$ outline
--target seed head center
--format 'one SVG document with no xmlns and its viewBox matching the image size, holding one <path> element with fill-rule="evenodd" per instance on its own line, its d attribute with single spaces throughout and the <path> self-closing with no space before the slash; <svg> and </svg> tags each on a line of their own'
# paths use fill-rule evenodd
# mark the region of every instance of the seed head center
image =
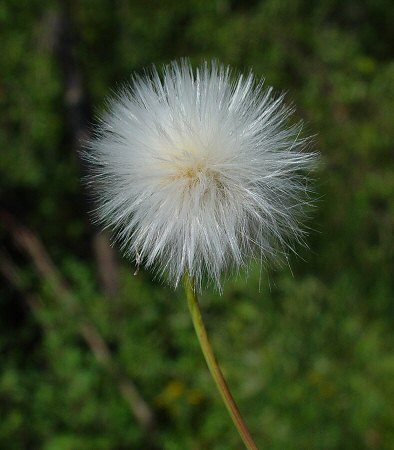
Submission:
<svg viewBox="0 0 394 450">
<path fill-rule="evenodd" d="M 196 183 L 204 181 L 212 181 L 217 182 L 219 179 L 219 175 L 214 169 L 210 168 L 202 161 L 198 161 L 187 165 L 179 165 L 174 172 L 170 177 L 172 181 L 177 180 L 182 180 L 190 186 Z"/>
</svg>

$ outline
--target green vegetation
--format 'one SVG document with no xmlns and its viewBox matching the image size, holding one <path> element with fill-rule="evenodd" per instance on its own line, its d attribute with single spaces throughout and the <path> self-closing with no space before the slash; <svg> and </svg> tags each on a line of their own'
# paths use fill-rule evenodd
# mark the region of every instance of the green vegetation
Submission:
<svg viewBox="0 0 394 450">
<path fill-rule="evenodd" d="M 388 0 L 333 0 L 291 1 L 194 0 L 132 1 L 88 0 L 70 2 L 67 12 L 60 3 L 47 0 L 4 0 L 0 5 L 0 146 L 1 238 L 0 259 L 0 449 L 88 450 L 112 449 L 221 450 L 241 448 L 241 443 L 210 378 L 195 337 L 182 290 L 174 292 L 141 270 L 134 276 L 135 267 L 110 251 L 106 239 L 88 224 L 86 195 L 80 185 L 82 168 L 78 158 L 78 142 L 92 118 L 89 108 L 99 111 L 107 94 L 137 70 L 187 55 L 193 63 L 212 56 L 241 70 L 252 68 L 278 90 L 286 90 L 297 106 L 297 117 L 306 119 L 306 134 L 316 134 L 315 145 L 323 156 L 315 188 L 319 201 L 310 221 L 310 250 L 299 249 L 301 258 L 291 257 L 291 267 L 252 269 L 247 278 L 242 274 L 226 282 L 223 297 L 208 289 L 200 300 L 214 348 L 242 412 L 258 445 L 267 450 L 357 450 L 394 449 L 394 108 L 394 4 Z"/>
</svg>

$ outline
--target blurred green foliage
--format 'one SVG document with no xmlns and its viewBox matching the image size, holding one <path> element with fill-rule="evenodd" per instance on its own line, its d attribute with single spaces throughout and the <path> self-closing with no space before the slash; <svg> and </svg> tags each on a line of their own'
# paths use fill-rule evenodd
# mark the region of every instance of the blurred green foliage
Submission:
<svg viewBox="0 0 394 450">
<path fill-rule="evenodd" d="M 75 36 L 73 51 L 82 71 L 92 103 L 99 112 L 106 95 L 134 71 L 186 55 L 195 63 L 212 56 L 241 70 L 251 68 L 279 90 L 286 90 L 297 106 L 297 117 L 306 119 L 306 134 L 316 134 L 315 143 L 323 158 L 315 189 L 319 200 L 310 226 L 310 250 L 300 249 L 302 258 L 291 257 L 292 272 L 287 268 L 252 269 L 247 279 L 241 275 L 226 282 L 223 296 L 207 290 L 201 302 L 213 345 L 243 413 L 260 448 L 273 450 L 394 449 L 394 147 L 394 4 L 389 0 L 268 0 L 264 1 L 220 0 L 118 0 L 70 1 L 69 10 Z M 50 284 L 43 280 L 26 254 L 12 242 L 6 225 L 0 228 L 2 247 L 15 263 L 19 284 L 5 275 L 0 290 L 0 449 L 85 450 L 151 448 L 152 436 L 141 428 L 118 387 L 119 377 L 101 363 L 81 335 L 81 323 L 87 319 L 101 334 L 121 374 L 133 382 L 157 418 L 156 447 L 167 450 L 240 448 L 241 444 L 210 379 L 193 332 L 182 291 L 173 292 L 141 271 L 135 277 L 128 261 L 121 261 L 119 295 L 109 301 L 100 289 L 80 183 L 78 157 L 72 147 L 65 103 L 64 78 L 54 48 L 54 20 L 62 5 L 49 0 L 4 0 L 0 5 L 0 148 L 1 205 L 38 234 L 81 309 L 69 309 Z"/>
</svg>

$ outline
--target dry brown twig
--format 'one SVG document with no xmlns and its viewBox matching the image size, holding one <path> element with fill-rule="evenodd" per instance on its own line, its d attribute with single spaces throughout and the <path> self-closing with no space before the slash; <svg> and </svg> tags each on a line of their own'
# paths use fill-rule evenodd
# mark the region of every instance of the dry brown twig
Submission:
<svg viewBox="0 0 394 450">
<path fill-rule="evenodd" d="M 73 320 L 77 319 L 79 331 L 98 361 L 116 380 L 119 391 L 127 403 L 137 422 L 147 433 L 151 441 L 154 436 L 155 422 L 155 415 L 132 381 L 123 375 L 120 368 L 113 358 L 107 344 L 96 327 L 85 317 L 78 299 L 64 280 L 51 259 L 38 236 L 26 227 L 19 224 L 13 216 L 7 212 L 0 211 L 0 220 L 5 226 L 16 246 L 28 256 L 41 280 L 50 287 L 59 306 L 73 316 Z M 10 284 L 14 286 L 27 300 L 30 307 L 35 311 L 40 307 L 36 297 L 27 293 L 17 265 L 13 262 L 11 257 L 4 251 L 0 251 L 0 271 Z"/>
</svg>

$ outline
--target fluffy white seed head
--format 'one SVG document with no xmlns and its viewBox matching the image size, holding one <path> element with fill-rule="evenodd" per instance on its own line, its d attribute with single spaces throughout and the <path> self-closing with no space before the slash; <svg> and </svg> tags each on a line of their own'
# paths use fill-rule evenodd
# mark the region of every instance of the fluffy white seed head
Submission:
<svg viewBox="0 0 394 450">
<path fill-rule="evenodd" d="M 165 66 L 162 77 L 155 68 L 143 77 L 135 76 L 130 84 L 111 100 L 107 111 L 102 117 L 95 136 L 85 152 L 90 166 L 89 180 L 98 198 L 97 218 L 112 229 L 125 254 L 141 265 L 158 270 L 176 285 L 187 270 L 199 288 L 203 280 L 212 281 L 220 288 L 222 275 L 227 269 L 244 267 L 252 256 L 265 260 L 287 252 L 293 240 L 303 240 L 299 222 L 306 199 L 307 183 L 306 172 L 313 164 L 316 154 L 304 152 L 305 140 L 299 138 L 302 124 L 288 125 L 288 119 L 293 110 L 284 105 L 283 95 L 276 96 L 252 75 L 233 75 L 229 69 L 215 63 L 205 63 L 194 71 L 186 60 Z"/>
</svg>

